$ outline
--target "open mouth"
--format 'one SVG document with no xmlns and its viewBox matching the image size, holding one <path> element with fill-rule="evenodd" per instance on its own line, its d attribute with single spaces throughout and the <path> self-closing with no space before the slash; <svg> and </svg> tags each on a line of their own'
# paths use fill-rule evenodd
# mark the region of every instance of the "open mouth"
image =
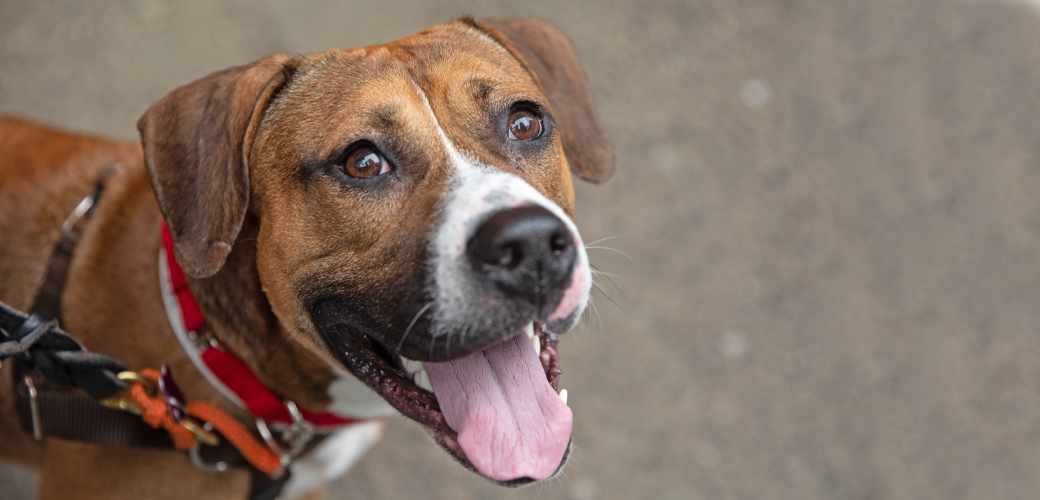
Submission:
<svg viewBox="0 0 1040 500">
<path fill-rule="evenodd" d="M 531 322 L 521 331 L 458 359 L 442 363 L 420 362 L 397 356 L 370 336 L 349 330 L 344 324 L 329 325 L 326 340 L 346 367 L 400 412 L 423 425 L 428 434 L 460 464 L 503 486 L 518 486 L 554 476 L 566 461 L 570 447 L 571 413 L 566 404 L 567 391 L 559 392 L 560 369 L 556 334 L 546 330 L 543 322 Z"/>
</svg>

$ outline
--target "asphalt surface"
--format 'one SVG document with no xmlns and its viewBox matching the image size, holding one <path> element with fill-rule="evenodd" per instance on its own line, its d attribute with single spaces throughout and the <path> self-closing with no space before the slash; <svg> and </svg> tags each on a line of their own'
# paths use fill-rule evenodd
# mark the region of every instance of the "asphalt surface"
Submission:
<svg viewBox="0 0 1040 500">
<path fill-rule="evenodd" d="M 562 342 L 564 381 L 574 413 L 575 456 L 561 479 L 513 491 L 492 486 L 457 466 L 410 422 L 393 421 L 386 439 L 334 487 L 328 498 L 559 499 L 1027 499 L 1040 493 L 1040 143 L 1040 12 L 1018 4 L 947 2 L 764 0 L 620 2 L 264 2 L 189 0 L 175 2 L 43 1 L 0 2 L 0 109 L 76 129 L 130 138 L 145 107 L 177 86 L 216 70 L 278 52 L 300 53 L 389 41 L 463 14 L 536 16 L 554 22 L 571 37 L 591 79 L 604 120 L 618 148 L 618 176 L 606 187 L 578 185 L 578 222 L 586 242 L 611 237 L 602 249 L 589 250 L 597 268 L 620 275 L 595 294 L 598 312 Z M 32 498 L 36 477 L 20 469 L 0 468 L 0 499 Z"/>
</svg>

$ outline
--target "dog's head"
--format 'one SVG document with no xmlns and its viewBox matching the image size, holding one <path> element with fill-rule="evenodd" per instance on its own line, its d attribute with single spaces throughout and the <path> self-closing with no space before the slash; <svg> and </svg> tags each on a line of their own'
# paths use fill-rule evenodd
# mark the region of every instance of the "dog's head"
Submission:
<svg viewBox="0 0 1040 500">
<path fill-rule="evenodd" d="M 309 332 L 301 341 L 326 351 L 404 414 L 425 425 L 435 439 L 465 465 L 498 482 L 511 485 L 549 477 L 562 465 L 569 445 L 571 412 L 556 394 L 557 359 L 554 336 L 572 329 L 586 305 L 592 279 L 582 240 L 573 222 L 574 196 L 570 173 L 599 184 L 613 176 L 614 150 L 599 121 L 584 74 L 566 37 L 552 26 L 535 20 L 465 18 L 389 44 L 292 58 L 280 54 L 214 74 L 179 89 L 152 107 L 139 122 L 151 184 L 174 239 L 176 256 L 187 274 L 202 279 L 221 270 L 248 215 L 258 221 L 255 264 L 263 290 L 281 330 Z"/>
</svg>

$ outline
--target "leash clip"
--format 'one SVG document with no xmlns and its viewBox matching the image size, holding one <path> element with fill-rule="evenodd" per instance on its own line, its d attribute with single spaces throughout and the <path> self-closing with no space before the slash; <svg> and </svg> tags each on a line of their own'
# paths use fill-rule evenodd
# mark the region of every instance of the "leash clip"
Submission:
<svg viewBox="0 0 1040 500">
<path fill-rule="evenodd" d="M 129 371 L 120 372 L 116 377 L 120 380 L 132 384 L 141 384 L 150 398 L 160 395 L 167 405 L 167 410 L 175 421 L 192 433 L 198 441 L 210 446 L 218 446 L 220 441 L 216 434 L 207 429 L 208 423 L 203 424 L 192 418 L 187 414 L 187 410 L 179 399 L 166 392 L 167 389 L 176 388 L 167 368 L 167 382 L 161 379 L 159 384 L 137 372 Z M 103 405 L 110 408 L 129 412 L 136 415 L 142 415 L 144 410 L 131 399 L 129 391 L 125 391 L 99 402 Z"/>
<path fill-rule="evenodd" d="M 290 454 L 293 458 L 299 455 L 313 438 L 315 434 L 315 428 L 312 423 L 304 419 L 302 414 L 295 403 L 290 400 L 286 400 L 286 406 L 290 413 L 294 421 L 291 425 L 282 432 L 281 439 L 290 445 Z"/>
<path fill-rule="evenodd" d="M 131 400 L 126 389 L 114 395 L 98 402 L 109 408 L 128 412 L 137 415 L 142 415 L 143 411 L 138 405 Z M 155 395 L 157 388 L 151 380 L 136 372 L 127 370 L 116 374 L 117 379 L 131 385 L 135 383 L 141 384 L 149 395 Z"/>
<path fill-rule="evenodd" d="M 286 450 L 274 437 L 265 420 L 256 418 L 256 426 L 261 436 L 269 448 L 278 455 L 283 467 L 287 466 L 298 456 L 303 452 L 309 442 L 313 439 L 316 432 L 314 425 L 303 417 L 302 413 L 294 402 L 290 400 L 285 400 L 285 405 L 294 422 L 283 430 L 280 436 L 282 440 L 290 446 Z"/>
<path fill-rule="evenodd" d="M 157 383 L 159 392 L 166 403 L 168 412 L 175 421 L 190 431 L 196 438 L 196 444 L 194 448 L 198 448 L 198 442 L 211 446 L 219 446 L 219 438 L 212 432 L 213 426 L 208 422 L 201 423 L 190 416 L 185 403 L 185 398 L 173 379 L 172 372 L 167 364 L 163 364 L 160 368 L 160 376 Z M 219 468 L 220 462 L 213 471 L 220 472 Z M 223 471 L 227 468 L 225 463 Z"/>
</svg>

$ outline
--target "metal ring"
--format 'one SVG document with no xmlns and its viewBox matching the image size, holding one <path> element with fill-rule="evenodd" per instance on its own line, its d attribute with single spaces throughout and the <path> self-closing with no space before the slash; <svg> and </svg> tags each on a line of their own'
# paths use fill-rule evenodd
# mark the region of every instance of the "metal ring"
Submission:
<svg viewBox="0 0 1040 500">
<path fill-rule="evenodd" d="M 256 425 L 257 429 L 268 448 L 277 455 L 283 468 L 287 466 L 291 463 L 293 457 L 289 453 L 289 451 L 282 447 L 275 439 L 266 423 L 266 421 L 260 418 L 256 418 Z"/>
<path fill-rule="evenodd" d="M 315 431 L 313 424 L 305 419 L 298 407 L 293 401 L 286 399 L 285 404 L 290 414 L 293 419 L 293 423 L 286 428 L 282 433 L 282 440 L 290 445 L 289 455 L 294 458 L 299 455 L 313 438 Z"/>
<path fill-rule="evenodd" d="M 92 207 L 95 202 L 95 198 L 94 193 L 86 197 L 77 205 L 73 211 L 62 224 L 62 230 L 67 232 L 70 231 L 83 215 Z"/>
<path fill-rule="evenodd" d="M 295 424 L 304 420 L 302 413 L 298 408 L 296 404 L 291 400 L 285 400 L 285 405 L 290 414 Z"/>
<path fill-rule="evenodd" d="M 225 461 L 220 461 L 213 464 L 208 463 L 203 460 L 200 452 L 202 444 L 202 441 L 197 439 L 189 453 L 189 457 L 193 465 L 199 470 L 207 472 L 223 472 L 228 469 L 228 465 Z M 213 427 L 208 421 L 202 427 L 207 431 L 212 431 Z"/>
<path fill-rule="evenodd" d="M 281 447 L 279 443 L 274 438 L 265 420 L 258 418 L 256 420 L 256 426 L 262 438 L 268 447 L 278 455 L 282 455 L 287 453 L 287 450 Z"/>
<path fill-rule="evenodd" d="M 155 396 L 158 387 L 154 381 L 136 372 L 127 370 L 119 373 L 115 376 L 120 380 L 129 383 L 138 383 L 142 384 L 150 396 Z"/>
</svg>

